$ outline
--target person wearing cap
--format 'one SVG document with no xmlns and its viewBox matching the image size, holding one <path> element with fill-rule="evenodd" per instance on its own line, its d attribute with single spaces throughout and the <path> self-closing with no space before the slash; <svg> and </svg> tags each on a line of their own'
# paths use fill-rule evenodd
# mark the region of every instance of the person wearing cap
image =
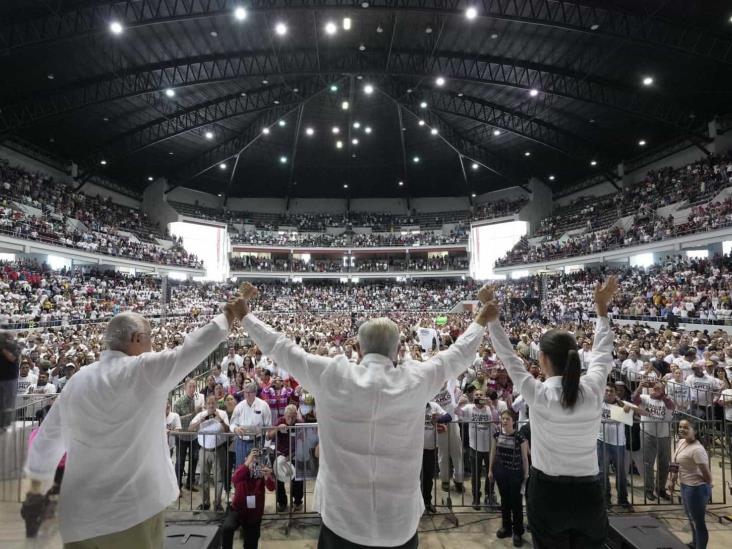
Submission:
<svg viewBox="0 0 732 549">
<path fill-rule="evenodd" d="M 418 544 L 417 528 L 424 509 L 419 482 L 425 403 L 440 390 L 446 380 L 455 378 L 470 366 L 484 334 L 487 310 L 484 305 L 475 318 L 475 322 L 447 349 L 422 362 L 407 360 L 395 367 L 401 338 L 399 328 L 391 319 L 379 318 L 366 321 L 359 326 L 358 339 L 359 364 L 352 364 L 343 354 L 330 358 L 307 353 L 294 341 L 263 323 L 252 314 L 245 316 L 242 326 L 259 348 L 278 363 L 286 364 L 289 372 L 315 396 L 319 413 L 320 460 L 315 492 L 315 509 L 323 517 L 318 545 L 320 549 L 350 549 L 362 546 L 415 548 Z M 477 298 L 483 303 L 492 299 L 492 288 L 482 287 Z M 245 297 L 253 298 L 258 291 L 248 282 L 242 291 Z"/>
<path fill-rule="evenodd" d="M 235 490 L 231 507 L 221 527 L 222 549 L 233 549 L 233 541 L 235 533 L 239 528 L 243 528 L 243 543 L 244 549 L 257 549 L 265 503 L 265 489 L 271 491 L 275 490 L 275 482 L 272 469 L 260 463 L 261 450 L 252 448 L 245 461 L 235 470 L 232 480 Z"/>
<path fill-rule="evenodd" d="M 231 327 L 249 311 L 246 301 L 240 298 L 226 304 L 222 313 L 204 326 L 190 333 L 179 348 L 152 353 L 151 324 L 141 315 L 129 312 L 120 313 L 109 321 L 105 331 L 106 349 L 95 364 L 84 367 L 64 389 L 43 423 L 29 453 L 25 470 L 32 483 L 26 501 L 42 498 L 41 487 L 44 481 L 52 479 L 57 463 L 65 452 L 69 455 L 59 501 L 59 530 L 66 549 L 84 549 L 98 547 L 127 547 L 139 549 L 158 549 L 164 546 L 165 510 L 179 495 L 165 433 L 165 423 L 160 413 L 161 404 L 182 378 L 197 366 L 225 340 Z"/>
<path fill-rule="evenodd" d="M 59 379 L 56 383 L 57 392 L 61 392 L 64 387 L 75 373 L 77 372 L 76 365 L 72 362 L 70 362 L 65 365 L 63 370 L 64 376 Z"/>
</svg>

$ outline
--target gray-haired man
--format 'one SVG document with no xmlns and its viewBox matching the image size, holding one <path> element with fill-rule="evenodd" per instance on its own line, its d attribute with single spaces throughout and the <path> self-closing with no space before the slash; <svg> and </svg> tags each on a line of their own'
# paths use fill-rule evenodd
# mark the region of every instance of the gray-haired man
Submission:
<svg viewBox="0 0 732 549">
<path fill-rule="evenodd" d="M 68 453 L 64 484 L 61 489 L 59 509 L 59 529 L 66 548 L 112 547 L 158 548 L 164 546 L 164 511 L 178 496 L 175 474 L 170 459 L 160 405 L 179 381 L 202 361 L 225 339 L 232 324 L 247 313 L 246 301 L 239 299 L 224 306 L 224 311 L 205 326 L 189 334 L 179 348 L 152 353 L 150 323 L 139 314 L 122 312 L 108 323 L 105 336 L 107 347 L 97 362 L 82 369 L 66 385 L 41 427 L 29 454 L 26 470 L 32 482 L 30 497 L 39 492 L 43 480 L 52 479 L 57 464 L 64 453 Z"/>
</svg>

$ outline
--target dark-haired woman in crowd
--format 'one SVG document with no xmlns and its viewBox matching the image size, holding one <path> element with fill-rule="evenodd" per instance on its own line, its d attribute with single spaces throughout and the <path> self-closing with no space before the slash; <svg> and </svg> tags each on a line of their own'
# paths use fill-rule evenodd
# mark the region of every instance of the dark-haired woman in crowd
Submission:
<svg viewBox="0 0 732 549">
<path fill-rule="evenodd" d="M 679 422 L 678 430 L 679 441 L 673 454 L 667 489 L 672 495 L 678 482 L 680 484 L 681 498 L 690 523 L 692 534 L 692 541 L 689 547 L 696 549 L 706 549 L 709 536 L 705 521 L 705 509 L 711 495 L 712 479 L 709 464 L 709 457 L 701 442 L 697 439 L 695 426 L 688 419 L 684 419 Z"/>
<path fill-rule="evenodd" d="M 603 547 L 608 534 L 608 522 L 603 489 L 598 477 L 597 440 L 607 377 L 613 365 L 613 335 L 607 316 L 609 304 L 618 287 L 617 279 L 611 276 L 604 285 L 595 287 L 594 296 L 597 316 L 592 357 L 586 375 L 580 378 L 581 366 L 576 340 L 573 335 L 563 330 L 549 330 L 539 340 L 539 363 L 547 379 L 543 383 L 534 378 L 526 369 L 522 360 L 514 351 L 499 321 L 500 308 L 493 299 L 487 304 L 490 336 L 499 357 L 508 370 L 511 378 L 531 410 L 532 435 L 530 476 L 527 492 L 527 514 L 534 544 L 536 549 L 581 547 L 587 549 Z"/>
</svg>

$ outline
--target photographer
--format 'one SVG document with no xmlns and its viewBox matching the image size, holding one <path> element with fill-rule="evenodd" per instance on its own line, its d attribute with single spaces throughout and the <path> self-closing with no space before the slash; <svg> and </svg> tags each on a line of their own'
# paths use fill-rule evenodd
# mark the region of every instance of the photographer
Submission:
<svg viewBox="0 0 732 549">
<path fill-rule="evenodd" d="M 244 549 L 257 549 L 260 535 L 261 523 L 264 508 L 265 490 L 274 491 L 275 485 L 272 469 L 263 464 L 260 460 L 262 449 L 254 448 L 248 455 L 245 461 L 235 472 L 232 479 L 235 489 L 235 495 L 230 509 L 222 525 L 222 549 L 232 549 L 234 535 L 239 526 L 244 528 Z"/>
<path fill-rule="evenodd" d="M 215 485 L 215 510 L 223 513 L 222 500 L 222 494 L 224 486 L 224 477 L 228 470 L 227 465 L 228 450 L 227 437 L 219 435 L 229 432 L 229 420 L 226 411 L 218 409 L 218 403 L 215 395 L 209 395 L 206 400 L 206 409 L 196 415 L 190 424 L 189 430 L 198 432 L 198 441 L 200 448 L 200 456 L 202 461 L 201 484 L 203 492 L 202 503 L 197 509 L 202 510 L 210 510 L 209 476 L 213 474 Z"/>
</svg>

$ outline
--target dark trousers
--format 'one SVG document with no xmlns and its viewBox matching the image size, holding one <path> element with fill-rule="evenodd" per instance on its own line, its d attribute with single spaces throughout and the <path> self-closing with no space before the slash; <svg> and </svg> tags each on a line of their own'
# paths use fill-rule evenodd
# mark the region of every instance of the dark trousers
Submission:
<svg viewBox="0 0 732 549">
<path fill-rule="evenodd" d="M 604 547 L 608 532 L 608 521 L 602 484 L 597 477 L 549 477 L 538 470 L 531 468 L 526 498 L 528 521 L 535 549 L 599 549 Z"/>
<path fill-rule="evenodd" d="M 0 381 L 0 429 L 7 427 L 12 424 L 14 410 L 16 406 L 17 382 L 18 384 L 17 377 L 16 379 L 4 381 Z"/>
<path fill-rule="evenodd" d="M 523 477 L 522 473 L 515 473 L 505 472 L 494 475 L 501 499 L 501 505 L 502 527 L 507 531 L 520 536 L 524 533 L 523 510 L 523 497 L 521 493 L 521 489 L 523 481 Z"/>
<path fill-rule="evenodd" d="M 195 483 L 195 477 L 198 459 L 200 445 L 196 439 L 190 441 L 178 439 L 176 447 L 176 474 L 179 488 L 183 486 L 182 479 L 184 473 L 186 458 L 190 454 L 190 461 L 188 469 L 188 480 L 186 486 L 189 490 Z"/>
<path fill-rule="evenodd" d="M 422 492 L 424 504 L 427 505 L 431 504 L 432 498 L 433 483 L 435 474 L 436 462 L 436 449 L 423 449 L 423 455 L 421 481 Z"/>
<path fill-rule="evenodd" d="M 490 453 L 477 451 L 471 448 L 470 451 L 470 460 L 472 484 L 472 489 L 473 499 L 479 501 L 481 496 L 481 481 L 485 476 L 485 494 L 489 495 L 493 493 L 492 487 L 487 477 L 487 472 L 489 468 L 490 458 Z"/>
<path fill-rule="evenodd" d="M 318 542 L 317 549 L 376 549 L 378 546 L 366 546 L 353 543 L 339 536 L 333 532 L 323 523 L 321 526 Z M 392 549 L 416 549 L 418 546 L 418 534 L 415 532 L 414 536 L 404 544 L 399 546 L 388 546 Z"/>
<path fill-rule="evenodd" d="M 244 549 L 257 549 L 260 535 L 261 520 L 253 524 L 247 524 L 243 522 L 239 513 L 231 508 L 228 513 L 221 527 L 222 549 L 232 549 L 234 536 L 239 527 L 243 528 L 243 545 Z"/>
<path fill-rule="evenodd" d="M 293 480 L 290 484 L 291 497 L 295 504 L 298 505 L 302 503 L 303 497 L 303 481 L 299 481 Z M 286 489 L 284 482 L 277 481 L 276 490 L 276 496 L 277 504 L 283 506 L 288 504 Z"/>
<path fill-rule="evenodd" d="M 696 486 L 690 486 L 681 484 L 681 497 L 685 511 L 689 519 L 692 535 L 692 545 L 697 549 L 706 549 L 709 537 L 708 531 L 705 522 L 705 510 L 711 494 L 711 490 L 709 484 L 704 484 Z"/>
</svg>

